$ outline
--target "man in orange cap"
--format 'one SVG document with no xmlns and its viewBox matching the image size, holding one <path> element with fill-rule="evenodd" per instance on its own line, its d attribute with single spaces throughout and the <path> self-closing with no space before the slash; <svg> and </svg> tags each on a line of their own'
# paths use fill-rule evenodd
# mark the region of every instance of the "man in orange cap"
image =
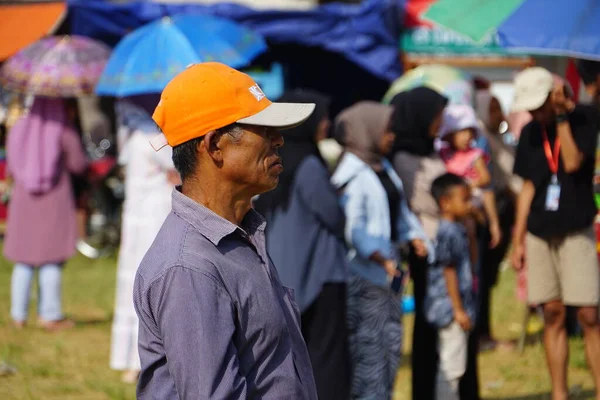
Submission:
<svg viewBox="0 0 600 400">
<path fill-rule="evenodd" d="M 232 399 L 251 398 L 274 399 L 317 399 L 309 357 L 299 328 L 299 314 L 292 290 L 282 286 L 265 247 L 265 220 L 251 208 L 251 198 L 274 188 L 283 169 L 278 150 L 284 143 L 279 130 L 302 124 L 314 110 L 314 104 L 291 104 L 271 103 L 252 78 L 217 62 L 192 65 L 173 79 L 164 90 L 153 117 L 164 134 L 152 141 L 155 150 L 167 145 L 173 146 L 173 161 L 182 178 L 182 187 L 173 192 L 171 212 L 138 270 L 134 288 L 134 304 L 140 320 L 139 345 L 142 372 L 138 385 L 138 399 Z"/>
</svg>

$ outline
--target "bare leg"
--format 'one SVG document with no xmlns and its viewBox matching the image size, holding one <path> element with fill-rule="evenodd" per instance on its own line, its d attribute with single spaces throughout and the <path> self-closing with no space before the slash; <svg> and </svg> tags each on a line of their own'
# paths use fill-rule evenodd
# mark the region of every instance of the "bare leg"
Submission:
<svg viewBox="0 0 600 400">
<path fill-rule="evenodd" d="M 565 307 L 560 300 L 554 300 L 543 305 L 545 323 L 544 332 L 544 346 L 551 379 L 552 389 L 552 400 L 567 400 L 568 396 L 567 378 L 568 345 L 567 334 L 565 325 L 566 311 Z"/>
<path fill-rule="evenodd" d="M 584 333 L 585 345 L 587 360 L 595 382 L 596 390 L 596 399 L 600 400 L 600 325 L 598 315 L 598 309 L 595 307 L 582 307 L 578 309 L 578 319 Z"/>
</svg>

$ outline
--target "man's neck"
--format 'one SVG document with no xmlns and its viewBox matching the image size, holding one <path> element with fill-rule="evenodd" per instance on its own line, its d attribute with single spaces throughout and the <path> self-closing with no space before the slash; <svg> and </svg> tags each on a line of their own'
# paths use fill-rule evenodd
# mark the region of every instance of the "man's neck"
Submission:
<svg viewBox="0 0 600 400">
<path fill-rule="evenodd" d="M 186 180 L 182 186 L 182 193 L 186 196 L 217 214 L 223 218 L 236 225 L 241 226 L 242 221 L 251 208 L 251 196 L 244 195 L 240 193 L 236 193 L 230 186 L 225 183 L 221 183 L 217 185 L 211 185 L 203 184 L 197 180 Z"/>
</svg>

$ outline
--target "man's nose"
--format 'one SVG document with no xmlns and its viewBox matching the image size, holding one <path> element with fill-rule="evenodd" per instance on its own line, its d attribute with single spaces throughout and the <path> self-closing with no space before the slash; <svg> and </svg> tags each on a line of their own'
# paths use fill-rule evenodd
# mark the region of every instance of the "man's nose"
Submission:
<svg viewBox="0 0 600 400">
<path fill-rule="evenodd" d="M 284 139 L 280 131 L 278 130 L 273 130 L 272 134 L 271 135 L 271 139 L 273 147 L 278 148 L 282 147 L 284 144 Z"/>
</svg>

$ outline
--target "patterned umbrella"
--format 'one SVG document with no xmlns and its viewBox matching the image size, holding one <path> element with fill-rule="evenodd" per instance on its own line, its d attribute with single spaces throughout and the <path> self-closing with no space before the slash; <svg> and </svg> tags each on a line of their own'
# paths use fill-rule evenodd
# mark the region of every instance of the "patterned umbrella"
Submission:
<svg viewBox="0 0 600 400">
<path fill-rule="evenodd" d="M 267 50 L 266 43 L 260 35 L 234 22 L 221 18 L 199 14 L 182 14 L 172 17 L 166 17 L 148 24 L 126 35 L 115 48 L 108 62 L 96 89 L 97 94 L 122 97 L 141 94 L 161 92 L 168 82 L 190 64 L 211 61 L 221 62 L 235 68 L 246 66 L 257 56 Z"/>
<path fill-rule="evenodd" d="M 524 54 L 540 54 L 557 55 L 600 60 L 600 2 L 596 0 L 430 0 L 407 0 L 405 8 L 405 25 L 412 27 L 425 24 L 447 29 L 454 32 L 474 45 L 489 42 L 491 39 L 510 52 Z"/>
<path fill-rule="evenodd" d="M 102 72 L 110 53 L 110 49 L 101 43 L 85 37 L 75 36 L 50 36 L 33 43 L 17 53 L 4 63 L 0 72 L 0 81 L 7 89 L 23 93 L 43 96 L 58 97 L 75 97 L 87 94 L 91 94 Z"/>
<path fill-rule="evenodd" d="M 449 98 L 449 101 L 454 104 L 465 104 L 472 105 L 474 98 L 474 84 L 471 76 L 462 70 L 452 67 L 444 65 L 425 65 L 412 69 L 393 82 L 389 90 L 384 96 L 383 103 L 389 104 L 395 95 L 403 91 L 409 90 L 421 86 L 425 86 L 435 90 Z"/>
</svg>

